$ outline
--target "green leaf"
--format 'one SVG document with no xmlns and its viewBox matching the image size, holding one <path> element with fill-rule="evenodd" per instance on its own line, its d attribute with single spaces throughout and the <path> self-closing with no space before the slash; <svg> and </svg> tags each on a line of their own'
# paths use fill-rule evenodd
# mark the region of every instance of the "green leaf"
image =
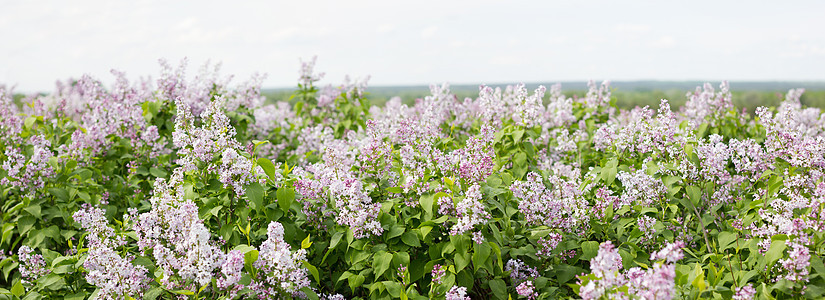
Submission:
<svg viewBox="0 0 825 300">
<path fill-rule="evenodd" d="M 262 186 L 257 182 L 252 182 L 246 189 L 246 196 L 249 201 L 250 207 L 254 210 L 259 211 L 263 210 L 264 206 L 263 197 L 264 199 L 264 191 Z"/>
<path fill-rule="evenodd" d="M 37 120 L 36 117 L 27 117 L 24 122 L 24 125 L 26 129 L 31 129 L 33 125 L 36 121 Z"/>
<path fill-rule="evenodd" d="M 161 287 L 154 287 L 150 289 L 144 294 L 143 300 L 154 300 L 158 298 L 164 291 Z"/>
<path fill-rule="evenodd" d="M 285 186 L 281 186 L 276 192 L 276 196 L 278 200 L 279 205 L 284 212 L 287 212 L 291 206 L 295 198 L 295 191 L 290 187 Z"/>
<path fill-rule="evenodd" d="M 512 132 L 512 136 L 515 144 L 518 144 L 520 141 L 524 133 L 524 130 L 519 129 Z"/>
<path fill-rule="evenodd" d="M 167 174 L 166 171 L 156 168 L 150 168 L 149 173 L 155 177 L 161 178 L 165 178 Z"/>
<path fill-rule="evenodd" d="M 421 245 L 418 236 L 414 232 L 410 231 L 407 231 L 409 232 L 405 232 L 401 237 L 401 240 L 406 244 L 413 247 L 420 247 Z"/>
<path fill-rule="evenodd" d="M 86 293 L 84 292 L 80 292 L 66 296 L 62 299 L 67 300 L 81 300 L 85 299 Z"/>
<path fill-rule="evenodd" d="M 599 245 L 598 242 L 594 241 L 586 241 L 581 244 L 581 245 L 583 253 L 582 260 L 589 260 L 594 257 L 598 254 Z"/>
<path fill-rule="evenodd" d="M 601 174 L 600 174 L 606 185 L 612 184 L 615 180 L 618 169 L 618 158 L 614 157 L 608 161 L 602 169 Z"/>
<path fill-rule="evenodd" d="M 41 206 L 39 205 L 34 204 L 26 207 L 24 210 L 36 218 L 40 218 L 41 216 Z"/>
<path fill-rule="evenodd" d="M 249 271 L 254 269 L 254 262 L 258 261 L 259 251 L 254 249 L 245 253 L 244 256 L 245 265 Z"/>
<path fill-rule="evenodd" d="M 312 243 L 310 240 L 310 235 L 308 234 L 303 241 L 302 240 L 301 247 L 302 249 L 306 249 L 310 247 L 311 247 Z"/>
<path fill-rule="evenodd" d="M 269 159 L 265 158 L 260 158 L 257 160 L 257 164 L 264 170 L 265 174 L 269 177 L 270 181 L 274 181 L 276 177 L 277 168 L 275 166 Z"/>
<path fill-rule="evenodd" d="M 507 288 L 505 282 L 501 279 L 496 278 L 498 279 L 490 280 L 489 283 L 490 289 L 491 289 L 495 298 L 500 300 L 504 300 L 508 298 Z"/>
<path fill-rule="evenodd" d="M 514 159 L 513 161 L 514 165 L 523 167 L 526 166 L 526 162 L 527 158 L 526 154 L 522 152 L 518 152 L 514 157 Z"/>
<path fill-rule="evenodd" d="M 726 231 L 722 231 L 724 232 L 720 232 L 717 238 L 719 247 L 719 250 L 724 250 L 730 247 L 737 239 L 737 235 L 733 233 Z"/>
<path fill-rule="evenodd" d="M 434 195 L 422 195 L 419 199 L 419 203 L 424 210 L 427 215 L 428 216 L 432 216 L 432 213 L 434 201 Z"/>
<path fill-rule="evenodd" d="M 196 294 L 192 291 L 183 289 L 181 290 L 176 290 L 170 291 L 173 293 L 182 295 L 186 295 L 190 296 Z"/>
<path fill-rule="evenodd" d="M 698 187 L 694 186 L 687 186 L 686 188 L 686 192 L 691 202 L 694 206 L 698 206 L 701 201 L 701 191 Z"/>
<path fill-rule="evenodd" d="M 382 251 L 375 253 L 373 260 L 373 270 L 376 278 L 379 278 L 385 272 L 389 269 L 393 257 L 392 254 Z"/>
<path fill-rule="evenodd" d="M 362 286 L 363 282 L 364 282 L 365 278 L 363 275 L 357 274 L 358 275 L 353 275 L 348 278 L 348 282 L 349 286 L 354 293 L 356 288 Z"/>
<path fill-rule="evenodd" d="M 454 258 L 455 265 L 456 269 L 456 273 L 461 271 L 470 264 L 471 260 L 470 254 L 466 252 L 466 248 L 456 252 Z"/>
<path fill-rule="evenodd" d="M 21 282 L 19 281 L 18 281 L 12 286 L 11 291 L 11 293 L 16 296 L 19 297 L 23 295 L 25 291 L 25 290 Z"/>
<path fill-rule="evenodd" d="M 388 187 L 390 188 L 386 188 L 386 191 L 390 193 L 393 193 L 398 194 L 403 193 L 403 189 L 399 187 Z"/>
<path fill-rule="evenodd" d="M 691 284 L 692 286 L 696 288 L 700 291 L 704 291 L 706 288 L 704 271 L 700 264 L 696 263 L 694 267 L 694 271 L 693 272 L 695 277 Z"/>
<path fill-rule="evenodd" d="M 491 254 L 492 250 L 486 243 L 481 244 L 474 244 L 474 249 L 472 257 L 472 261 L 475 269 L 477 270 L 484 267 Z"/>
<path fill-rule="evenodd" d="M 307 297 L 310 300 L 318 300 L 320 299 L 316 292 L 314 291 L 309 287 L 304 287 L 300 289 Z"/>
<path fill-rule="evenodd" d="M 303 266 L 308 270 L 309 270 L 315 280 L 320 283 L 319 270 L 318 272 L 317 268 L 308 262 L 307 261 L 303 261 L 305 262 L 302 262 Z"/>
<path fill-rule="evenodd" d="M 59 199 L 59 200 L 64 201 L 68 201 L 69 199 L 69 195 L 67 191 L 65 189 L 61 188 L 49 188 L 48 190 L 50 194 L 51 194 Z"/>
<path fill-rule="evenodd" d="M 400 298 L 401 294 L 404 292 L 403 287 L 399 283 L 392 281 L 383 281 L 382 283 L 387 289 L 390 295 L 394 298 Z"/>
<path fill-rule="evenodd" d="M 18 229 L 20 234 L 24 234 L 30 230 L 33 226 L 36 221 L 35 217 L 27 216 L 23 217 L 18 220 Z"/>
<path fill-rule="evenodd" d="M 767 261 L 767 266 L 771 266 L 777 261 L 784 256 L 784 251 L 786 247 L 786 244 L 784 240 L 777 240 L 772 242 L 770 247 L 768 251 L 766 252 L 765 257 Z"/>
</svg>

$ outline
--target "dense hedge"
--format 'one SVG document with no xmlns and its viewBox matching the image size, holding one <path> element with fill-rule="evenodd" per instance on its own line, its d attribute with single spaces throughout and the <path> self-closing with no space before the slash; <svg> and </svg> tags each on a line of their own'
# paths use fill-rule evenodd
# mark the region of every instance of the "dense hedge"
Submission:
<svg viewBox="0 0 825 300">
<path fill-rule="evenodd" d="M 608 84 L 591 84 L 588 94 L 567 98 L 558 85 L 529 92 L 520 84 L 503 89 L 481 86 L 477 99 L 457 99 L 446 85 L 432 87 L 432 94 L 409 106 L 394 98 L 381 107 L 370 107 L 364 97 L 366 81 L 346 81 L 343 85 L 320 87 L 313 60 L 302 64 L 295 104 L 264 105 L 259 76 L 237 86 L 207 68 L 187 81 L 184 64 L 176 69 L 163 62 L 159 80 L 130 83 L 123 73 L 113 72 L 118 81 L 108 89 L 89 76 L 60 85 L 52 94 L 24 99 L 24 107 L 15 106 L 10 89 L 0 87 L 0 201 L 2 205 L 0 298 L 129 299 L 183 298 L 444 299 L 669 298 L 819 298 L 825 296 L 825 266 L 822 261 L 825 187 L 825 120 L 818 109 L 800 107 L 801 90 L 790 90 L 779 108 L 759 108 L 753 117 L 733 107 L 728 85 L 698 87 L 678 113 L 664 99 L 658 108 L 617 109 Z M 541 104 L 545 93 L 549 93 L 549 104 Z"/>
</svg>

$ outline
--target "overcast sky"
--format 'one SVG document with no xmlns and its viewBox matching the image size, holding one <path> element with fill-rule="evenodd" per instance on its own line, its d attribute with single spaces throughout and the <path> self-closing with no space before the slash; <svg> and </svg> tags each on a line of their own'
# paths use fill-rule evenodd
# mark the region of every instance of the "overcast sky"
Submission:
<svg viewBox="0 0 825 300">
<path fill-rule="evenodd" d="M 573 81 L 590 79 L 633 80 L 790 80 L 825 81 L 825 1 L 685 1 L 679 5 L 668 1 L 500 1 L 388 1 L 265 1 L 236 4 L 232 1 L 2 1 L 0 12 L 0 84 L 15 85 L 18 92 L 51 91 L 55 81 L 88 74 L 111 84 L 110 68 L 125 71 L 130 78 L 159 75 L 158 58 L 165 58 L 175 64 L 183 57 L 189 57 L 189 74 L 195 73 L 207 60 L 223 63 L 222 74 L 235 74 L 235 84 L 258 72 L 269 74 L 263 87 L 290 87 L 296 84 L 299 59 L 318 55 L 317 69 L 327 73 L 324 82 L 339 83 L 347 73 L 355 77 L 371 75 L 370 85 L 413 85 L 446 82 L 460 84 Z"/>
</svg>

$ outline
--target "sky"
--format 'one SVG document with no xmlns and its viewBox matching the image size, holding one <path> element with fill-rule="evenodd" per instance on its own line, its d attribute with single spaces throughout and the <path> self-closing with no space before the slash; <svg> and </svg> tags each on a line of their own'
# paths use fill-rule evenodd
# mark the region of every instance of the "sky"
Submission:
<svg viewBox="0 0 825 300">
<path fill-rule="evenodd" d="M 445 0 L 389 1 L 139 1 L 15 1 L 1 0 L 0 21 L 0 83 L 15 87 L 15 92 L 51 92 L 55 82 L 88 74 L 108 84 L 113 83 L 112 69 L 126 72 L 130 79 L 159 76 L 161 57 L 176 66 L 184 57 L 188 59 L 188 74 L 194 74 L 207 62 L 222 64 L 221 74 L 235 76 L 234 83 L 245 81 L 255 73 L 267 73 L 264 88 L 296 86 L 300 59 L 308 60 L 317 55 L 316 70 L 326 73 L 323 83 L 341 83 L 347 74 L 355 78 L 371 75 L 370 85 L 423 85 L 435 83 L 476 84 L 602 80 L 672 80 L 825 81 L 825 1 L 570 1 L 449 1 Z"/>
</svg>

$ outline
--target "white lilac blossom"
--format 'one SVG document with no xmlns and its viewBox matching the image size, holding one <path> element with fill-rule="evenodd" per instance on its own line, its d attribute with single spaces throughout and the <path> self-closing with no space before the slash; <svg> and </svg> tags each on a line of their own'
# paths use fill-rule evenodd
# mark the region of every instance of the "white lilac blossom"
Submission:
<svg viewBox="0 0 825 300">
<path fill-rule="evenodd" d="M 266 176 L 263 170 L 260 166 L 254 166 L 249 159 L 238 154 L 237 150 L 230 148 L 226 148 L 222 154 L 222 163 L 219 168 L 219 181 L 224 184 L 224 188 L 232 188 L 237 195 L 244 195 L 246 186 L 253 182 L 257 182 L 263 184 L 266 180 Z"/>
<path fill-rule="evenodd" d="M 554 232 L 548 234 L 548 236 L 539 239 L 538 243 L 540 247 L 536 254 L 540 256 L 547 257 L 551 256 L 553 251 L 563 239 L 563 237 L 561 234 Z"/>
<path fill-rule="evenodd" d="M 226 256 L 211 239 L 211 234 L 204 225 L 198 214 L 198 206 L 191 200 L 184 199 L 184 191 L 182 187 L 183 169 L 179 168 L 174 170 L 168 182 L 159 177 L 155 183 L 154 195 L 150 200 L 152 207 L 150 211 L 140 214 L 134 226 L 138 246 L 141 252 L 149 254 L 154 258 L 157 266 L 164 271 L 164 276 L 161 280 L 162 284 L 168 288 L 179 288 L 181 283 L 172 276 L 177 275 L 183 280 L 193 280 L 200 285 L 208 284 L 212 278 L 212 274 L 223 264 Z"/>
<path fill-rule="evenodd" d="M 625 205 L 631 205 L 638 204 L 648 206 L 655 204 L 664 199 L 666 192 L 666 188 L 661 180 L 646 174 L 644 170 L 638 170 L 631 173 L 623 171 L 617 172 L 617 178 L 622 184 L 624 191 L 621 196 L 620 205 L 614 207 L 614 209 L 618 209 Z"/>
<path fill-rule="evenodd" d="M 537 294 L 534 289 L 534 287 L 532 281 L 524 281 L 516 287 L 516 291 L 519 296 L 524 297 L 528 299 L 535 299 L 537 295 Z"/>
<path fill-rule="evenodd" d="M 735 288 L 735 292 L 732 298 L 734 300 L 753 300 L 757 292 L 753 285 L 749 283 L 747 285 Z"/>
<path fill-rule="evenodd" d="M 538 225 L 543 225 L 564 230 L 568 232 L 581 231 L 588 221 L 587 204 L 583 198 L 579 186 L 578 179 L 564 180 L 555 175 L 549 175 L 548 180 L 553 186 L 549 189 L 545 186 L 541 176 L 531 171 L 526 175 L 526 180 L 514 182 L 510 188 L 514 196 L 519 199 L 519 209 L 528 223 Z"/>
<path fill-rule="evenodd" d="M 645 245 L 651 244 L 651 243 L 655 242 L 655 236 L 656 230 L 654 227 L 657 221 L 656 219 L 647 215 L 641 215 L 637 220 L 637 225 L 641 232 L 642 232 L 642 236 L 640 242 Z"/>
<path fill-rule="evenodd" d="M 682 110 L 682 112 L 688 120 L 692 121 L 697 127 L 708 120 L 713 125 L 728 112 L 733 110 L 733 105 L 729 85 L 727 81 L 723 81 L 720 85 L 720 89 L 717 93 L 711 84 L 707 83 L 702 88 L 697 87 L 694 92 L 686 94 L 688 100 Z"/>
<path fill-rule="evenodd" d="M 518 259 L 510 259 L 505 265 L 504 271 L 510 272 L 510 277 L 514 285 L 526 281 L 531 280 L 539 276 L 537 269 L 528 265 L 522 261 Z"/>
<path fill-rule="evenodd" d="M 23 245 L 18 250 L 19 271 L 22 277 L 30 281 L 36 280 L 36 279 L 51 272 L 46 267 L 46 263 L 41 254 L 31 254 L 35 251 L 31 247 Z"/>
<path fill-rule="evenodd" d="M 465 287 L 454 286 L 445 294 L 446 300 L 471 300 L 471 299 L 467 294 L 467 288 Z"/>
<path fill-rule="evenodd" d="M 272 221 L 268 226 L 267 231 L 267 240 L 261 245 L 258 259 L 254 265 L 261 270 L 259 277 L 253 278 L 253 282 L 249 285 L 250 289 L 256 292 L 259 298 L 271 298 L 289 295 L 293 296 L 298 294 L 300 289 L 309 286 L 308 272 L 300 263 L 306 260 L 306 249 L 300 249 L 293 253 L 290 246 L 283 240 L 284 228 L 280 223 Z"/>
<path fill-rule="evenodd" d="M 19 142 L 24 122 L 23 118 L 19 114 L 19 110 L 13 100 L 13 90 L 0 83 L 0 142 L 10 143 L 11 142 Z"/>
<path fill-rule="evenodd" d="M 482 202 L 482 196 L 479 184 L 475 184 L 468 188 L 463 198 L 456 206 L 456 210 L 458 219 L 455 225 L 451 228 L 450 235 L 458 235 L 470 230 L 476 225 L 485 223 L 491 216 Z M 475 235 L 473 239 L 477 239 Z"/>
<path fill-rule="evenodd" d="M 320 81 L 323 77 L 325 73 L 314 73 L 314 68 L 317 60 L 317 56 L 313 56 L 311 60 L 307 62 L 301 61 L 301 66 L 299 71 L 299 75 L 298 82 L 299 80 L 299 85 L 305 88 L 308 88 L 312 86 L 314 82 Z"/>
<path fill-rule="evenodd" d="M 115 234 L 114 229 L 110 227 L 102 209 L 86 205 L 84 208 L 74 213 L 73 217 L 75 221 L 79 223 L 83 229 L 87 230 L 90 234 L 86 236 L 88 250 L 86 260 L 82 263 L 87 273 L 85 277 L 87 282 L 98 287 L 98 299 L 122 299 L 126 296 L 131 296 L 135 298 L 140 298 L 151 280 L 147 276 L 147 268 L 130 263 L 135 258 L 130 253 L 123 257 L 118 249 L 126 243 L 122 236 Z"/>
<path fill-rule="evenodd" d="M 27 146 L 32 148 L 32 154 L 28 159 L 22 150 L 8 145 L 4 153 L 7 158 L 0 167 L 6 171 L 6 177 L 0 178 L 0 184 L 18 187 L 25 194 L 32 195 L 37 189 L 41 189 L 45 186 L 46 180 L 54 176 L 55 172 L 49 162 L 54 156 L 53 152 L 50 150 L 51 142 L 41 135 L 33 135 L 27 141 Z"/>
<path fill-rule="evenodd" d="M 651 259 L 656 262 L 647 270 L 635 267 L 621 273 L 622 265 L 622 260 L 617 248 L 609 241 L 601 244 L 597 256 L 590 260 L 591 275 L 585 276 L 579 276 L 580 289 L 578 294 L 584 299 L 598 299 L 603 297 L 624 299 L 632 296 L 644 299 L 671 299 L 675 297 L 675 267 L 673 263 L 683 257 L 682 251 L 683 243 L 669 243 L 662 249 L 652 255 Z M 626 287 L 629 295 L 620 290 L 619 287 Z"/>
<path fill-rule="evenodd" d="M 318 163 L 307 167 L 307 172 L 295 172 L 300 177 L 295 183 L 296 190 L 300 196 L 298 200 L 304 204 L 304 212 L 313 224 L 322 224 L 324 218 L 331 216 L 334 208 L 335 220 L 339 225 L 346 226 L 352 229 L 355 238 L 360 238 L 372 235 L 382 235 L 383 229 L 375 217 L 380 212 L 380 203 L 375 203 L 366 191 L 362 181 L 349 171 L 339 170 L 327 165 Z"/>
</svg>

